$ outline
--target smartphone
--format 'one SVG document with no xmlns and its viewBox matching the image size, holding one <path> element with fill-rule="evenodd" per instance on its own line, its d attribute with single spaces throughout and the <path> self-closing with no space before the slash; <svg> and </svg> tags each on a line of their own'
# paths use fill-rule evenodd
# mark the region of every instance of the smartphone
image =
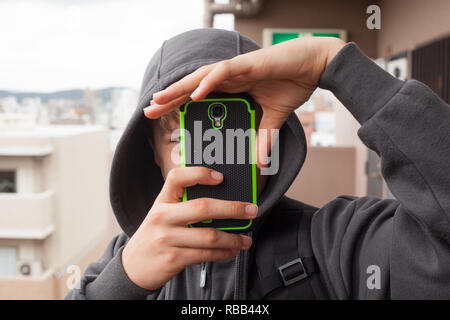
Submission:
<svg viewBox="0 0 450 320">
<path fill-rule="evenodd" d="M 225 200 L 240 201 L 257 204 L 256 162 L 255 143 L 256 136 L 255 127 L 255 110 L 256 104 L 252 97 L 246 93 L 233 94 L 219 93 L 212 93 L 200 101 L 189 101 L 180 107 L 180 127 L 181 165 L 185 167 L 194 166 L 203 166 L 220 172 L 225 176 L 221 185 L 213 186 L 198 185 L 185 188 L 183 196 L 183 201 L 199 198 L 213 198 Z M 242 233 L 250 231 L 252 220 L 229 219 L 209 219 L 190 225 L 190 227 L 210 227 L 233 233 Z"/>
</svg>

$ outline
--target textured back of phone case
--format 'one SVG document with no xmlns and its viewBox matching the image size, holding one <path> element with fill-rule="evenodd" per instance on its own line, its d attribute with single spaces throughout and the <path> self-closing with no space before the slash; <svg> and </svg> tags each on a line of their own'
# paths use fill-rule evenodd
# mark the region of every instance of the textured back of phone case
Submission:
<svg viewBox="0 0 450 320">
<path fill-rule="evenodd" d="M 256 203 L 256 171 L 255 166 L 252 162 L 254 137 L 254 127 L 255 119 L 253 102 L 249 96 L 221 95 L 215 95 L 198 102 L 189 102 L 181 108 L 181 124 L 188 133 L 191 139 L 181 136 L 184 143 L 184 166 L 204 166 L 223 173 L 225 179 L 219 186 L 211 186 L 199 185 L 187 188 L 183 199 L 187 200 L 205 197 Z M 194 224 L 195 227 L 212 227 L 228 231 L 242 231 L 249 228 L 251 224 L 250 220 L 210 220 Z M 209 115 L 209 106 L 215 103 L 222 103 L 226 109 L 226 115 L 221 128 L 214 128 L 212 119 Z M 218 138 L 219 132 L 222 139 Z"/>
</svg>

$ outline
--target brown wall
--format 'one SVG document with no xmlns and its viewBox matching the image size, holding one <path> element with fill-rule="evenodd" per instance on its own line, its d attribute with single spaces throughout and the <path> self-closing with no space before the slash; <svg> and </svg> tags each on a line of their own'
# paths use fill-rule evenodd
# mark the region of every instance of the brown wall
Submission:
<svg viewBox="0 0 450 320">
<path fill-rule="evenodd" d="M 309 147 L 306 160 L 299 174 L 292 184 L 286 194 L 289 197 L 309 204 L 317 207 L 321 207 L 338 196 L 343 195 L 355 195 L 355 172 L 356 150 L 352 147 Z"/>
<path fill-rule="evenodd" d="M 355 41 L 366 54 L 372 57 L 376 57 L 377 52 L 376 43 L 377 31 L 372 31 L 367 29 L 366 24 L 367 15 L 366 10 L 369 5 L 377 3 L 375 0 L 323 0 L 319 1 L 305 0 L 265 0 L 262 11 L 258 16 L 250 18 L 235 18 L 235 29 L 241 33 L 253 39 L 260 45 L 262 45 L 262 28 L 322 28 L 345 29 L 348 31 L 348 41 Z"/>
<path fill-rule="evenodd" d="M 64 273 L 62 277 L 57 277 L 53 269 L 48 269 L 45 273 L 38 277 L 28 277 L 24 276 L 14 277 L 0 277 L 0 300 L 48 300 L 63 299 L 69 290 L 66 283 L 70 274 Z M 112 235 L 108 233 L 103 240 L 84 256 L 75 264 L 81 268 L 81 274 L 83 274 L 89 264 L 94 261 L 100 258 L 107 245 L 111 239 Z"/>
<path fill-rule="evenodd" d="M 257 16 L 250 18 L 235 18 L 235 29 L 241 33 L 255 40 L 258 44 L 262 45 L 262 32 L 264 28 L 315 28 L 346 29 L 348 33 L 348 41 L 355 41 L 364 52 L 371 57 L 375 58 L 410 50 L 425 43 L 450 35 L 450 0 L 347 0 L 265 0 L 262 12 Z M 337 131 L 338 145 L 353 145 L 356 151 L 355 172 L 356 183 L 352 186 L 350 180 L 346 179 L 346 186 L 341 182 L 316 183 L 325 181 L 330 177 L 337 177 L 341 172 L 340 168 L 331 168 L 335 162 L 328 163 L 318 156 L 325 156 L 319 152 L 337 152 L 327 148 L 319 150 L 310 150 L 309 159 L 289 191 L 289 196 L 317 205 L 321 205 L 337 194 L 353 194 L 363 197 L 366 193 L 366 186 L 367 180 L 364 168 L 367 155 L 367 148 L 361 143 L 356 135 L 359 124 L 348 120 L 352 116 L 338 113 L 338 124 Z M 366 12 L 367 6 L 377 3 L 381 9 L 381 30 L 377 31 L 367 30 L 366 21 L 369 16 Z M 323 162 L 310 161 L 314 157 Z M 347 168 L 351 174 L 351 168 Z"/>
<path fill-rule="evenodd" d="M 378 52 L 379 56 L 384 56 L 401 52 L 405 50 L 410 50 L 417 46 L 436 39 L 450 34 L 450 0 L 381 0 L 379 3 L 381 10 L 381 30 L 378 36 Z"/>
<path fill-rule="evenodd" d="M 450 0 L 337 0 L 265 0 L 262 11 L 258 16 L 250 18 L 235 18 L 235 29 L 245 35 L 255 40 L 258 44 L 262 46 L 262 28 L 339 28 L 348 30 L 349 41 L 355 41 L 367 55 L 375 58 L 401 52 L 405 50 L 410 50 L 417 46 L 438 38 L 444 37 L 450 34 Z M 366 8 L 372 4 L 378 4 L 381 8 L 381 31 L 374 31 L 366 29 Z"/>
</svg>

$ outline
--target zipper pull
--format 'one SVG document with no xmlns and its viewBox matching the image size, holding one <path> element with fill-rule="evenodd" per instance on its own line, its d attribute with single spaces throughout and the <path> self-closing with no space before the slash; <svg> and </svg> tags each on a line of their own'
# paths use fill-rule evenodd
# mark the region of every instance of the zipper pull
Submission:
<svg viewBox="0 0 450 320">
<path fill-rule="evenodd" d="M 200 281 L 200 286 L 202 289 L 205 285 L 206 281 L 206 263 L 204 262 L 201 263 Z"/>
</svg>

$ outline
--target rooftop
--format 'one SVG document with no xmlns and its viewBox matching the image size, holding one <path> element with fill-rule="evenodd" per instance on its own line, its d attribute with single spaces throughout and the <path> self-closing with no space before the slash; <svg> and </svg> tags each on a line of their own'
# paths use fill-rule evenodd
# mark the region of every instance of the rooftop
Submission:
<svg viewBox="0 0 450 320">
<path fill-rule="evenodd" d="M 51 139 L 70 136 L 81 135 L 96 132 L 106 131 L 106 128 L 101 126 L 74 125 L 66 126 L 56 126 L 39 126 L 27 128 L 2 128 L 0 132 L 0 156 L 45 156 L 51 154 L 53 150 Z"/>
</svg>

